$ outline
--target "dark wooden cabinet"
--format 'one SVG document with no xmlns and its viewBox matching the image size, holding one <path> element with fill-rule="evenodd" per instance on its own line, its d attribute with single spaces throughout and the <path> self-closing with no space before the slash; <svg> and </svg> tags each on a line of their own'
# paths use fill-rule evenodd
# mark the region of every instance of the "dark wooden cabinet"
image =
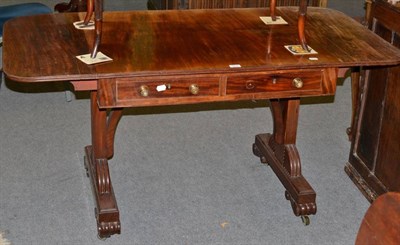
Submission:
<svg viewBox="0 0 400 245">
<path fill-rule="evenodd" d="M 56 12 L 83 12 L 87 10 L 87 1 L 85 0 L 70 0 L 70 2 L 69 3 L 63 2 L 56 4 L 54 8 Z"/>
<path fill-rule="evenodd" d="M 152 10 L 171 9 L 190 9 L 213 8 L 233 8 L 256 7 L 268 7 L 270 3 L 270 0 L 148 0 L 147 5 L 148 9 Z M 86 11 L 86 0 L 71 0 L 68 3 L 64 2 L 60 3 L 55 6 L 55 10 L 59 12 L 79 12 Z M 298 6 L 300 0 L 277 0 L 277 6 Z M 314 6 L 327 7 L 327 0 L 309 0 L 309 6 Z"/>
<path fill-rule="evenodd" d="M 257 7 L 268 7 L 270 4 L 270 0 L 148 0 L 148 9 L 192 9 L 215 8 L 234 8 Z M 300 0 L 277 0 L 277 6 L 299 6 Z M 317 6 L 326 7 L 327 3 L 327 0 L 309 0 L 309 6 Z"/>
<path fill-rule="evenodd" d="M 345 165 L 345 171 L 369 201 L 373 201 L 380 195 L 389 191 L 395 191 L 400 192 L 400 66 L 395 67 L 379 68 L 375 68 L 365 71 L 364 81 L 361 81 L 359 97 L 360 97 L 360 102 L 357 108 L 354 130 L 355 134 L 352 140 L 349 162 Z M 375 0 L 372 4 L 371 10 L 368 21 L 369 28 L 384 39 L 400 49 L 400 9 L 399 5 L 393 5 L 383 0 Z"/>
</svg>

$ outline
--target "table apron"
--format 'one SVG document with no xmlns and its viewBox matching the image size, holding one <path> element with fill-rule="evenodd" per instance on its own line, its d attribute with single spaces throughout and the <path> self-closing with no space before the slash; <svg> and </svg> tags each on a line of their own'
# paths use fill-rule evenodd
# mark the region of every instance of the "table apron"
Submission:
<svg viewBox="0 0 400 245">
<path fill-rule="evenodd" d="M 140 107 L 145 106 L 192 104 L 208 102 L 250 100 L 303 97 L 317 96 L 334 95 L 336 90 L 336 82 L 338 75 L 338 68 L 322 68 L 320 69 L 284 70 L 260 72 L 250 72 L 225 74 L 190 75 L 168 76 L 129 77 L 98 79 L 97 84 L 98 104 L 100 108 Z M 85 89 L 91 86 L 94 90 L 94 82 L 88 82 L 85 88 L 79 85 L 77 89 Z"/>
</svg>

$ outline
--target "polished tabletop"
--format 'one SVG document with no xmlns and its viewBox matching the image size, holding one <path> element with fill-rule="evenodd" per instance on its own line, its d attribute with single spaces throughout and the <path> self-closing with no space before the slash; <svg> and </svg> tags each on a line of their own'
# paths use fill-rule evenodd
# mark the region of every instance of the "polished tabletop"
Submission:
<svg viewBox="0 0 400 245">
<path fill-rule="evenodd" d="M 298 44 L 297 23 L 298 7 L 277 7 L 277 14 L 287 21 L 288 25 L 266 25 L 261 21 L 260 16 L 268 16 L 269 8 L 245 9 L 188 10 L 104 12 L 102 41 L 99 50 L 114 60 L 110 62 L 94 65 L 87 65 L 77 59 L 76 56 L 89 53 L 93 42 L 94 30 L 76 30 L 72 23 L 84 18 L 84 13 L 53 14 L 18 18 L 5 23 L 3 54 L 4 72 L 12 79 L 25 82 L 87 80 L 102 78 L 162 74 L 176 75 L 189 71 L 193 74 L 201 74 L 213 72 L 225 72 L 290 69 L 328 67 L 339 67 L 393 65 L 400 63 L 400 52 L 353 19 L 336 10 L 310 7 L 307 14 L 306 33 L 308 45 L 319 53 L 315 55 L 293 55 L 283 46 Z M 232 64 L 241 67 L 232 68 Z"/>
</svg>

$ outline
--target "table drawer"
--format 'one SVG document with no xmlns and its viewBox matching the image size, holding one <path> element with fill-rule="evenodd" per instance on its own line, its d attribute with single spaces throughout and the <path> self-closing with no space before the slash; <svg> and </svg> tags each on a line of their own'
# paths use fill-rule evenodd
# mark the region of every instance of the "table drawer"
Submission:
<svg viewBox="0 0 400 245">
<path fill-rule="evenodd" d="M 315 70 L 311 71 L 301 72 L 297 71 L 295 72 L 254 74 L 237 76 L 233 75 L 228 77 L 227 82 L 226 94 L 228 95 L 243 94 L 285 92 L 295 92 L 295 93 L 311 91 L 321 91 L 321 89 L 323 78 L 323 70 Z"/>
<path fill-rule="evenodd" d="M 206 102 L 264 99 L 286 98 L 312 96 L 332 95 L 335 93 L 337 74 L 337 69 L 314 69 L 310 70 L 289 70 L 257 72 L 230 73 L 210 75 L 194 75 L 146 77 L 132 77 L 108 79 L 100 79 L 98 82 L 98 100 L 100 108 L 128 107 L 168 105 L 201 103 Z"/>
<path fill-rule="evenodd" d="M 132 79 L 119 79 L 116 81 L 117 101 L 129 100 L 137 98 L 162 98 L 171 97 L 194 96 L 201 96 L 218 95 L 219 91 L 219 84 L 218 79 L 212 78 L 200 78 L 202 79 L 184 80 L 172 80 L 146 81 L 140 80 L 136 81 L 132 81 Z"/>
<path fill-rule="evenodd" d="M 183 101 L 189 103 L 194 103 L 198 101 L 202 101 L 214 96 L 219 96 L 219 77 L 194 77 L 175 78 L 169 79 L 130 78 L 109 79 L 101 80 L 99 83 L 99 105 L 102 107 L 115 106 L 119 105 L 124 106 L 134 106 L 159 105 L 178 104 Z"/>
</svg>

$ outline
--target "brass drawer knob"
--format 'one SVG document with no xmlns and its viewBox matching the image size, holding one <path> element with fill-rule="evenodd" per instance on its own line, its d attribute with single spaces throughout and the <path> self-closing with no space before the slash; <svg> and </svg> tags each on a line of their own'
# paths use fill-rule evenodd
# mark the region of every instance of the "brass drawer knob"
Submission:
<svg viewBox="0 0 400 245">
<path fill-rule="evenodd" d="M 189 90 L 191 94 L 195 95 L 199 93 L 200 89 L 198 85 L 196 84 L 192 84 L 189 86 Z"/>
<path fill-rule="evenodd" d="M 292 83 L 294 87 L 298 88 L 302 88 L 303 86 L 303 82 L 301 78 L 294 78 Z"/>
<path fill-rule="evenodd" d="M 145 85 L 141 85 L 143 86 L 140 86 L 140 92 L 141 96 L 146 97 L 149 95 L 149 87 Z"/>
</svg>

